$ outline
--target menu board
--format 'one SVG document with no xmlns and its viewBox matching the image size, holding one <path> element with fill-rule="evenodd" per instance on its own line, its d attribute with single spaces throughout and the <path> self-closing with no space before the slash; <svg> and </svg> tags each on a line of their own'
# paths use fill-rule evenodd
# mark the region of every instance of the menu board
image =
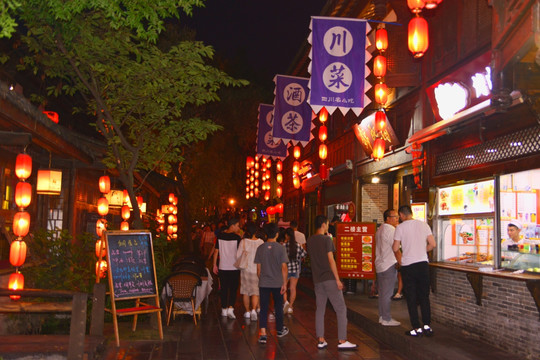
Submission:
<svg viewBox="0 0 540 360">
<path fill-rule="evenodd" d="M 466 214 L 485 213 L 494 212 L 494 184 L 493 180 L 478 182 L 438 189 L 438 215 Z"/>
<path fill-rule="evenodd" d="M 366 223 L 350 222 L 348 223 L 338 223 L 336 230 L 337 240 L 336 244 L 337 248 L 337 259 L 338 275 L 342 278 L 350 278 L 375 279 L 375 268 L 374 264 L 375 258 L 375 239 L 376 223 Z"/>
<path fill-rule="evenodd" d="M 427 210 L 426 212 L 427 207 L 427 203 L 423 202 L 421 203 L 411 203 L 411 208 L 413 215 L 413 219 L 420 220 L 426 222 L 427 222 Z"/>
<path fill-rule="evenodd" d="M 147 232 L 127 231 L 108 231 L 105 233 L 107 244 L 107 257 L 111 290 L 115 299 L 124 298 L 136 298 L 155 295 L 157 294 L 156 280 L 152 244 L 151 233 Z"/>
</svg>

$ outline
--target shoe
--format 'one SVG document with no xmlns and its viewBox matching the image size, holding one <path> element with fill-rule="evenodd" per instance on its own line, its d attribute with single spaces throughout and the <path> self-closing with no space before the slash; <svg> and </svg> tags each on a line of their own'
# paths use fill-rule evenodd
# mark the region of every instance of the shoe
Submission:
<svg viewBox="0 0 540 360">
<path fill-rule="evenodd" d="M 257 321 L 258 318 L 257 313 L 255 310 L 252 310 L 250 314 L 250 320 L 253 321 Z"/>
<path fill-rule="evenodd" d="M 249 319 L 251 318 L 251 313 L 248 311 L 244 313 L 244 318 Z"/>
<path fill-rule="evenodd" d="M 383 320 L 382 316 L 380 316 L 378 322 L 379 320 L 379 322 L 381 325 Z"/>
<path fill-rule="evenodd" d="M 422 328 L 413 329 L 415 328 L 412 329 L 404 333 L 408 336 L 417 337 L 421 337 L 423 335 L 423 331 Z"/>
<path fill-rule="evenodd" d="M 326 341 L 321 342 L 319 341 L 317 345 L 318 350 L 319 349 L 323 349 L 327 348 L 328 345 Z"/>
<path fill-rule="evenodd" d="M 227 311 L 227 317 L 230 319 L 236 319 L 236 317 L 234 313 L 234 309 L 232 308 L 228 308 Z"/>
<path fill-rule="evenodd" d="M 392 300 L 399 301 L 397 300 L 402 300 L 404 298 L 402 294 L 400 293 L 396 293 L 392 298 Z"/>
<path fill-rule="evenodd" d="M 358 345 L 348 342 L 350 341 L 346 341 L 343 343 L 338 344 L 338 350 L 352 350 L 357 349 Z"/>
<path fill-rule="evenodd" d="M 424 335 L 428 337 L 430 337 L 434 335 L 433 331 L 429 325 L 424 325 L 422 330 Z"/>
<path fill-rule="evenodd" d="M 369 295 L 369 298 L 372 299 L 378 298 L 378 294 L 373 294 Z"/>
<path fill-rule="evenodd" d="M 294 313 L 293 312 L 293 308 L 289 306 L 288 310 L 287 308 L 287 313 L 290 314 Z"/>
<path fill-rule="evenodd" d="M 227 308 L 222 308 L 221 312 L 221 316 L 226 317 L 227 317 Z"/>
<path fill-rule="evenodd" d="M 267 335 L 260 335 L 258 342 L 261 344 L 266 344 L 267 342 Z"/>
<path fill-rule="evenodd" d="M 392 319 L 388 321 L 384 320 L 381 321 L 381 325 L 386 326 L 398 326 L 402 324 L 398 321 L 394 319 Z"/>
<path fill-rule="evenodd" d="M 283 308 L 283 312 L 284 314 L 287 313 L 288 310 L 290 305 L 288 301 L 287 300 L 284 304 Z"/>
<path fill-rule="evenodd" d="M 281 331 L 277 331 L 277 337 L 282 337 L 288 334 L 289 333 L 289 329 L 285 326 L 283 326 Z"/>
</svg>

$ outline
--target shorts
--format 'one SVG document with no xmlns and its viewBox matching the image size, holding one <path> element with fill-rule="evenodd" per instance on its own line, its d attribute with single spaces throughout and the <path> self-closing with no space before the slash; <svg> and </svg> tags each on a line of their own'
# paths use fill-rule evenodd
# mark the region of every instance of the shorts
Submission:
<svg viewBox="0 0 540 360">
<path fill-rule="evenodd" d="M 299 278 L 299 272 L 292 272 L 294 273 L 289 272 L 288 274 L 288 278 Z"/>
</svg>

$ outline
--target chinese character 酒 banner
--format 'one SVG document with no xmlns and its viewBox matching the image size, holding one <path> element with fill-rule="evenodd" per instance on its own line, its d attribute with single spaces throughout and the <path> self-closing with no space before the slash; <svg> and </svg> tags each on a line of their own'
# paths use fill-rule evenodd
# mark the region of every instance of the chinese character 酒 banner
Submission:
<svg viewBox="0 0 540 360">
<path fill-rule="evenodd" d="M 258 155 L 262 155 L 273 158 L 285 159 L 287 155 L 287 147 L 281 140 L 275 144 L 272 134 L 272 130 L 274 117 L 274 106 L 265 104 L 259 104 L 259 114 L 257 136 L 257 149 L 256 151 Z"/>
<path fill-rule="evenodd" d="M 281 139 L 285 144 L 290 141 L 294 144 L 300 143 L 304 146 L 308 143 L 313 136 L 311 131 L 314 127 L 312 121 L 315 117 L 313 112 L 307 101 L 308 91 L 308 79 L 304 78 L 276 75 L 275 80 L 276 85 L 275 89 L 274 112 L 274 123 L 272 135 L 275 141 Z"/>
<path fill-rule="evenodd" d="M 369 104 L 371 100 L 364 93 L 372 87 L 365 79 L 371 73 L 366 64 L 371 59 L 371 54 L 365 50 L 369 42 L 366 35 L 371 29 L 368 23 L 364 20 L 343 18 L 321 17 L 312 17 L 310 27 L 312 31 L 308 39 L 312 46 L 310 54 L 311 62 L 308 69 L 311 73 L 310 84 L 310 93 L 308 102 L 317 114 L 323 106 L 332 114 L 337 107 L 344 115 L 350 108 L 358 117 L 363 108 Z"/>
</svg>

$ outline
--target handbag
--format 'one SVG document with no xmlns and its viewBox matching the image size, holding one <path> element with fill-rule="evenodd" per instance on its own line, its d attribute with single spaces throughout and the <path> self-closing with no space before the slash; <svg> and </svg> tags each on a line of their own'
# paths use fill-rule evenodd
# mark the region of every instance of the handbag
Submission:
<svg viewBox="0 0 540 360">
<path fill-rule="evenodd" d="M 233 265 L 238 269 L 240 270 L 244 270 L 248 268 L 248 262 L 249 254 L 247 250 L 246 252 L 245 245 L 245 240 L 243 243 L 243 250 L 240 256 L 238 257 Z"/>
</svg>

